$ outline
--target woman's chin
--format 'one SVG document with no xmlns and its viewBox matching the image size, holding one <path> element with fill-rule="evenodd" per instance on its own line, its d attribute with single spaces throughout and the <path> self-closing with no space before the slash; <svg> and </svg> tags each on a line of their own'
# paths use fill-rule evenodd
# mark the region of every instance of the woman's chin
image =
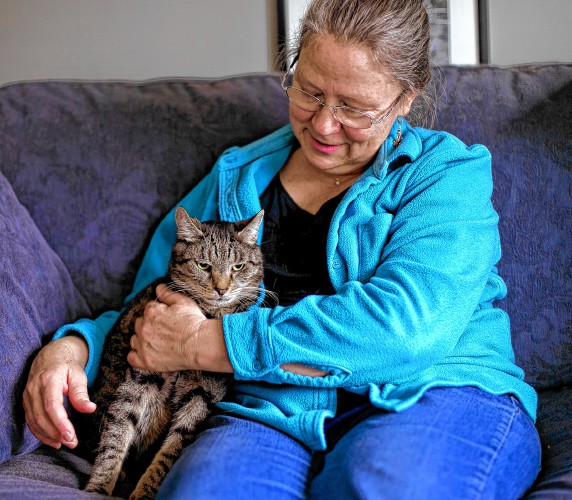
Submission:
<svg viewBox="0 0 572 500">
<path fill-rule="evenodd" d="M 312 145 L 304 144 L 301 149 L 306 163 L 313 168 L 322 171 L 326 171 L 340 166 L 339 152 L 342 147 L 337 146 L 336 150 L 328 153 L 325 153 L 314 147 Z"/>
</svg>

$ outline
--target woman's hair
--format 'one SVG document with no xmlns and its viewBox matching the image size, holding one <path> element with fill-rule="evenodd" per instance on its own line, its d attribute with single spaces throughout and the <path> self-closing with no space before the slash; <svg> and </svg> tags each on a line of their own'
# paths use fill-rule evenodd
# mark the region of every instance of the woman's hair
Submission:
<svg viewBox="0 0 572 500">
<path fill-rule="evenodd" d="M 290 57 L 295 58 L 304 47 L 308 47 L 317 37 L 332 36 L 339 42 L 349 45 L 358 45 L 369 50 L 375 63 L 398 82 L 404 90 L 411 91 L 417 96 L 411 112 L 413 121 L 427 123 L 432 121 L 434 110 L 434 90 L 432 86 L 432 71 L 430 55 L 430 28 L 428 15 L 423 0 L 313 0 L 302 20 L 293 46 L 288 48 Z"/>
</svg>

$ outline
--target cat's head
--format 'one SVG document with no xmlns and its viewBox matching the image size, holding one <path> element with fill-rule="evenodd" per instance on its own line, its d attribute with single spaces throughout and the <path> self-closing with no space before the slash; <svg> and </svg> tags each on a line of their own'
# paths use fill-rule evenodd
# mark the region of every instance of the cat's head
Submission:
<svg viewBox="0 0 572 500">
<path fill-rule="evenodd" d="M 245 310 L 258 299 L 263 278 L 263 257 L 257 241 L 260 226 L 265 212 L 261 211 L 252 218 L 234 223 L 224 222 L 202 222 L 189 216 L 182 206 L 176 209 L 177 241 L 173 248 L 169 268 L 169 275 L 172 290 L 185 292 L 194 299 L 207 315 L 215 317 L 232 312 Z"/>
</svg>

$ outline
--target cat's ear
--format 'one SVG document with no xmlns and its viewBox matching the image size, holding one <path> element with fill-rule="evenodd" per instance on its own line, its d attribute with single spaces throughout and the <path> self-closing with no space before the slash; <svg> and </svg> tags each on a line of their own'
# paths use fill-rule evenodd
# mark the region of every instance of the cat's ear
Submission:
<svg viewBox="0 0 572 500">
<path fill-rule="evenodd" d="M 204 236 L 200 228 L 202 224 L 197 219 L 190 217 L 182 206 L 177 207 L 175 216 L 177 227 L 177 234 L 178 238 L 186 240 L 191 240 L 204 237 Z"/>
<path fill-rule="evenodd" d="M 239 230 L 236 236 L 246 243 L 253 245 L 256 245 L 257 243 L 259 228 L 264 216 L 264 210 L 262 210 L 253 217 L 244 221 L 237 222 L 236 224 Z"/>
</svg>

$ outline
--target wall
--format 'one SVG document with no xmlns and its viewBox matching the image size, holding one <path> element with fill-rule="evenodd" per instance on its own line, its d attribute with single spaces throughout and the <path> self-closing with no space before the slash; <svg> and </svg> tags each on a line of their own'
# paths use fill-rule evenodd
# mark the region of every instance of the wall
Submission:
<svg viewBox="0 0 572 500">
<path fill-rule="evenodd" d="M 174 76 L 216 77 L 251 72 L 264 72 L 272 69 L 277 36 L 276 3 L 282 1 L 290 10 L 290 29 L 308 1 L 304 0 L 0 0 L 0 83 L 29 79 L 66 78 L 91 79 L 143 79 Z M 572 0 L 480 0 L 489 6 L 489 63 L 505 65 L 533 62 L 572 61 Z M 471 28 L 475 24 L 467 13 L 473 13 L 477 0 L 448 0 L 450 21 L 455 25 L 449 27 L 449 56 L 452 63 L 474 64 L 476 37 Z M 433 5 L 440 6 L 444 0 L 432 0 Z"/>
<path fill-rule="evenodd" d="M 273 39 L 276 35 L 271 19 L 275 17 L 274 0 L 0 0 L 0 83 L 25 79 L 64 78 L 109 79 L 142 79 L 170 76 L 194 76 L 215 77 L 248 72 L 268 71 L 271 67 Z"/>
<path fill-rule="evenodd" d="M 572 62 L 572 0 L 488 0 L 488 22 L 489 28 L 488 59 L 491 64 L 502 65 L 543 62 Z"/>
</svg>

